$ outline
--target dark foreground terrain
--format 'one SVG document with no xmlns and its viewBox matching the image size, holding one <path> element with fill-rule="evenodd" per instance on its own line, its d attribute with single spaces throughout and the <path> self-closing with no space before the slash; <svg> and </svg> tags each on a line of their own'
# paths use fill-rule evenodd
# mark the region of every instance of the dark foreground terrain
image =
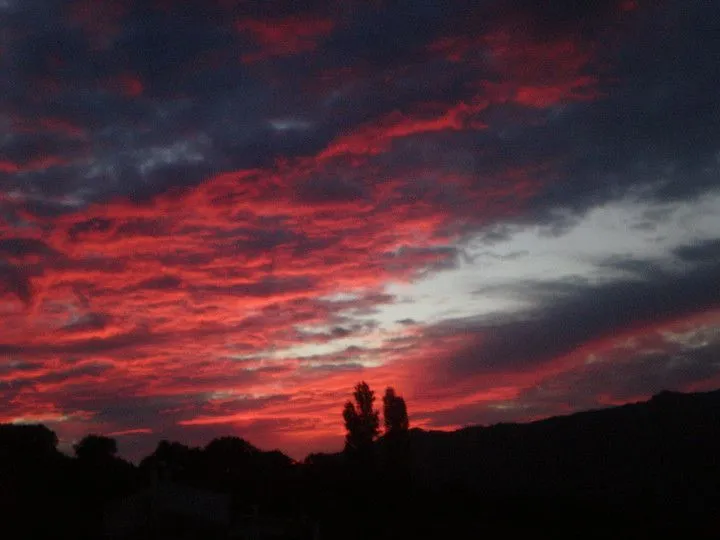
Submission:
<svg viewBox="0 0 720 540">
<path fill-rule="evenodd" d="M 534 422 L 468 428 L 449 433 L 412 430 L 399 437 L 381 439 L 365 454 L 314 454 L 297 464 L 279 452 L 262 452 L 238 437 L 222 437 L 199 449 L 165 441 L 137 467 L 118 458 L 97 439 L 72 458 L 56 451 L 57 437 L 44 426 L 0 425 L 0 538 L 296 538 L 488 538 L 493 537 L 544 538 L 720 538 L 720 391 L 698 394 L 662 393 L 647 402 Z"/>
</svg>

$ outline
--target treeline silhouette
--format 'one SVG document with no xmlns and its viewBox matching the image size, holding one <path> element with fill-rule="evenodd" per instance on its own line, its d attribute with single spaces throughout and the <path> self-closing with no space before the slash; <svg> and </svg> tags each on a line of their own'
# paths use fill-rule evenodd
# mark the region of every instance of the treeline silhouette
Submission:
<svg viewBox="0 0 720 540">
<path fill-rule="evenodd" d="M 118 457 L 114 439 L 100 435 L 87 435 L 74 446 L 74 457 L 59 452 L 57 435 L 43 425 L 0 425 L 0 538 L 174 538 L 288 538 L 301 539 L 386 538 L 460 538 L 506 536 L 541 538 L 653 538 L 657 537 L 720 538 L 720 391 L 692 394 L 664 392 L 645 402 L 522 424 L 500 424 L 489 427 L 471 427 L 452 432 L 436 432 L 410 429 L 405 400 L 389 387 L 382 398 L 382 426 L 374 392 L 362 381 L 341 411 L 346 431 L 344 451 L 333 454 L 316 453 L 297 463 L 279 451 L 261 451 L 239 436 L 218 437 L 201 449 L 165 440 L 136 466 Z"/>
</svg>

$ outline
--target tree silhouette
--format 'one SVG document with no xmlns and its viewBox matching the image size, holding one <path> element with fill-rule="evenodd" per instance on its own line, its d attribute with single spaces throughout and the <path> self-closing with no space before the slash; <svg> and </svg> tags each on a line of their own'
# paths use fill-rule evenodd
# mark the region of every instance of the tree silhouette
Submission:
<svg viewBox="0 0 720 540">
<path fill-rule="evenodd" d="M 366 452 L 372 447 L 372 443 L 379 433 L 379 414 L 373 407 L 375 399 L 374 393 L 366 382 L 362 381 L 355 386 L 355 390 L 353 394 L 355 402 L 347 401 L 344 407 L 343 416 L 347 432 L 345 448 L 349 451 Z"/>
<path fill-rule="evenodd" d="M 235 436 L 222 436 L 214 439 L 206 445 L 202 452 L 207 485 L 212 489 L 224 492 L 233 492 L 238 493 L 242 491 L 245 497 L 252 497 L 257 475 L 257 456 L 261 451 L 245 440 Z"/>
<path fill-rule="evenodd" d="M 229 473 L 233 469 L 241 467 L 250 462 L 251 458 L 258 454 L 259 450 L 244 439 L 234 436 L 223 436 L 214 439 L 206 445 L 204 452 L 207 457 L 215 463 L 226 469 Z"/>
<path fill-rule="evenodd" d="M 93 462 L 106 461 L 114 457 L 117 452 L 117 444 L 115 440 L 111 438 L 99 435 L 90 434 L 86 436 L 73 446 L 74 451 L 77 458 L 83 461 L 91 461 Z"/>
<path fill-rule="evenodd" d="M 397 497 L 405 495 L 403 491 L 407 486 L 410 475 L 409 423 L 406 404 L 403 398 L 397 395 L 393 387 L 388 387 L 383 398 L 383 412 L 385 431 L 383 442 L 383 455 L 385 462 L 385 476 L 395 487 L 388 495 Z M 388 504 L 397 506 L 398 502 L 390 500 Z"/>
<path fill-rule="evenodd" d="M 140 467 L 146 475 L 166 481 L 183 482 L 191 485 L 198 483 L 199 469 L 202 455 L 200 448 L 192 448 L 180 443 L 161 440 L 153 453 L 145 457 L 140 463 Z"/>
<path fill-rule="evenodd" d="M 400 396 L 396 395 L 394 388 L 388 387 L 383 398 L 383 412 L 385 431 L 386 435 L 390 435 L 399 434 L 407 431 L 409 427 L 409 423 L 406 405 L 404 399 Z"/>
<path fill-rule="evenodd" d="M 720 391 L 689 395 L 665 391 L 647 402 L 523 424 L 468 427 L 449 434 L 408 428 L 406 403 L 392 387 L 383 392 L 383 436 L 377 438 L 379 424 L 372 391 L 365 382 L 357 384 L 344 412 L 349 438 L 345 453 L 311 454 L 300 464 L 278 451 L 263 451 L 237 436 L 218 437 L 201 449 L 163 440 L 137 467 L 117 456 L 115 440 L 98 435 L 86 436 L 75 447 L 77 459 L 57 451 L 58 437 L 43 425 L 0 425 L 0 538 L 226 538 L 226 524 L 205 522 L 199 514 L 216 509 L 245 531 L 286 530 L 285 538 L 307 538 L 321 530 L 324 538 L 377 538 L 474 537 L 484 533 L 526 533 L 526 524 L 542 522 L 542 532 L 557 538 L 575 538 L 578 524 L 590 522 L 605 536 L 655 538 L 662 529 L 699 538 L 717 537 L 720 475 Z M 168 472 L 168 482 L 153 486 L 158 468 Z M 559 506 L 573 513 L 573 521 L 555 512 Z M 526 520 L 513 519 L 521 512 Z"/>
<path fill-rule="evenodd" d="M 5 424 L 0 426 L 0 461 L 25 460 L 42 459 L 56 454 L 58 441 L 56 434 L 44 425 L 19 425 Z"/>
</svg>

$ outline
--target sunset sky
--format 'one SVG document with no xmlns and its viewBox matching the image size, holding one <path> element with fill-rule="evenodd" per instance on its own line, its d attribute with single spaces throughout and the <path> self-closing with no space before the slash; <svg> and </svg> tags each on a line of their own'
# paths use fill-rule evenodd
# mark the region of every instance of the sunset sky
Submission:
<svg viewBox="0 0 720 540">
<path fill-rule="evenodd" d="M 707 390 L 720 387 L 720 7 L 708 0 L 549 1 L 505 0 L 296 2 L 235 0 L 0 0 L 0 422 L 43 422 L 56 432 L 65 449 L 87 432 L 116 436 L 122 455 L 137 459 L 164 438 L 199 445 L 218 435 L 240 435 L 261 448 L 278 448 L 295 457 L 343 447 L 342 405 L 360 379 L 380 393 L 391 384 L 406 398 L 412 426 L 435 429 L 533 419 L 644 399 L 661 390 Z"/>
</svg>

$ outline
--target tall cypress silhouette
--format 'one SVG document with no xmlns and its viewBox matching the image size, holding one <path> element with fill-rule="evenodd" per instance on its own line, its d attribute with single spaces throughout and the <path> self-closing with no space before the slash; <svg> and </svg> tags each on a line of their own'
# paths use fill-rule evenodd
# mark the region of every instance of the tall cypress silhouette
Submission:
<svg viewBox="0 0 720 540">
<path fill-rule="evenodd" d="M 345 447 L 347 451 L 365 453 L 369 451 L 373 442 L 379 433 L 379 413 L 374 408 L 375 395 L 366 382 L 362 381 L 356 385 L 353 395 L 355 402 L 347 401 L 344 408 L 343 415 L 347 432 Z"/>
</svg>

